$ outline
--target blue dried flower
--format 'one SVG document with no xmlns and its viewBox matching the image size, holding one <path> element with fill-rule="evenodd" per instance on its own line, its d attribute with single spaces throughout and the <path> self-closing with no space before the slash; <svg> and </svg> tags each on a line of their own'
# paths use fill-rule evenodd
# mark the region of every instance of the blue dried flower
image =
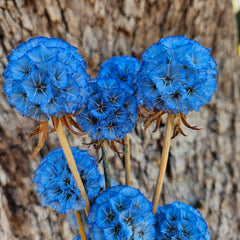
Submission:
<svg viewBox="0 0 240 240">
<path fill-rule="evenodd" d="M 92 239 L 97 240 L 114 240 L 130 239 L 139 240 L 155 240 L 155 220 L 152 211 L 152 204 L 141 194 L 139 190 L 128 186 L 122 186 L 118 185 L 108 189 L 98 196 L 95 202 L 92 206 L 88 217 L 88 221 L 90 228 L 90 232 Z"/>
<path fill-rule="evenodd" d="M 156 240 L 170 239 L 191 240 L 201 239 L 202 240 L 210 240 L 211 238 L 208 229 L 207 225 L 199 211 L 191 206 L 181 202 L 174 202 L 171 204 L 167 204 L 163 207 L 158 207 L 156 215 Z"/>
<path fill-rule="evenodd" d="M 123 56 L 119 57 L 113 57 L 108 60 L 102 64 L 98 74 L 101 77 L 113 78 L 116 79 L 116 80 L 119 85 L 121 89 L 125 89 L 131 94 L 133 94 L 137 89 L 136 73 L 137 73 L 140 67 L 140 63 L 139 62 L 136 58 L 127 56 Z"/>
<path fill-rule="evenodd" d="M 65 213 L 71 209 L 78 210 L 83 209 L 85 204 L 83 199 L 80 198 L 80 192 L 74 179 L 68 167 L 66 159 L 62 148 L 57 148 L 49 153 L 45 158 L 43 158 L 37 170 L 36 169 L 35 176 L 33 182 L 37 183 L 37 193 L 39 193 L 41 203 L 44 207 L 48 205 L 61 213 Z M 80 150 L 75 147 L 71 147 L 72 152 L 80 175 L 87 193 L 89 200 L 92 201 L 100 191 L 100 180 L 101 176 L 99 172 L 95 163 L 96 159 L 87 153 L 87 151 Z"/>
<path fill-rule="evenodd" d="M 219 74 L 216 70 L 217 65 L 216 63 L 209 53 L 210 49 L 205 48 L 198 43 L 197 41 L 188 39 L 182 36 L 175 36 L 161 39 L 158 43 L 154 44 L 143 53 L 141 67 L 138 73 L 138 98 L 139 104 L 144 104 L 150 109 L 161 111 L 166 111 L 173 114 L 178 113 L 188 114 L 189 111 L 199 111 L 200 107 L 210 101 L 213 93 L 217 91 L 215 75 Z"/>
<path fill-rule="evenodd" d="M 140 66 L 140 64 L 138 60 L 132 57 L 114 57 L 102 64 L 96 79 L 89 83 L 89 89 L 90 95 L 84 109 L 76 118 L 79 125 L 81 125 L 83 132 L 89 132 L 93 139 L 98 141 L 103 139 L 112 140 L 119 138 L 123 138 L 129 132 L 131 132 L 135 124 L 137 117 L 138 103 L 135 95 L 136 89 L 136 74 Z"/>
<path fill-rule="evenodd" d="M 77 49 L 66 42 L 57 38 L 38 37 L 30 39 L 26 42 L 22 43 L 8 56 L 9 62 L 3 74 L 4 80 L 4 90 L 10 103 L 26 117 L 30 117 L 41 122 L 49 120 L 50 116 L 61 117 L 67 114 L 71 114 L 79 111 L 85 102 L 88 95 L 87 86 L 87 81 L 89 77 L 86 72 L 86 68 L 85 61 L 77 51 Z"/>
</svg>

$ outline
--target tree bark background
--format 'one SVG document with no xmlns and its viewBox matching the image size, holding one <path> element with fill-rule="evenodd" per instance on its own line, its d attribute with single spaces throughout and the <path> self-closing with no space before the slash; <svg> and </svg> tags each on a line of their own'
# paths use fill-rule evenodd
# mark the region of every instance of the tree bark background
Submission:
<svg viewBox="0 0 240 240">
<path fill-rule="evenodd" d="M 88 62 L 88 71 L 91 76 L 95 76 L 100 64 L 112 56 L 128 55 L 140 58 L 143 51 L 162 37 L 172 35 L 183 35 L 198 41 L 203 45 L 212 49 L 212 53 L 218 64 L 218 92 L 207 106 L 202 107 L 199 113 L 190 113 L 188 119 L 191 124 L 203 127 L 202 131 L 185 130 L 189 137 L 179 136 L 172 141 L 169 162 L 163 188 L 161 204 L 179 200 L 192 205 L 200 210 L 208 224 L 213 240 L 235 240 L 240 239 L 240 155 L 240 118 L 239 91 L 240 63 L 237 51 L 237 30 L 230 0 L 125 0 L 121 1 L 93 0 L 0 0 L 0 71 L 2 72 L 7 63 L 6 55 L 21 42 L 31 37 L 42 35 L 52 37 L 59 37 L 78 47 L 79 51 Z M 72 239 L 76 232 L 70 228 L 66 217 L 46 208 L 41 207 L 32 182 L 33 174 L 39 162 L 50 150 L 59 146 L 55 134 L 50 135 L 39 155 L 33 159 L 29 158 L 37 140 L 28 141 L 28 135 L 37 124 L 32 120 L 23 118 L 19 112 L 9 106 L 2 90 L 3 78 L 0 82 L 0 240 L 36 240 L 40 239 L 59 240 Z M 149 129 L 144 136 L 142 124 L 138 123 L 134 131 L 130 136 L 132 160 L 132 171 L 131 176 L 132 184 L 137 187 L 151 200 L 159 162 L 164 133 L 164 121 L 158 132 L 153 134 Z M 111 152 L 111 170 L 116 180 L 124 184 L 124 172 L 122 162 Z M 71 144 L 83 148 L 82 142 L 88 142 L 87 138 L 80 139 L 69 135 Z M 90 152 L 97 156 L 96 151 L 90 148 Z"/>
</svg>

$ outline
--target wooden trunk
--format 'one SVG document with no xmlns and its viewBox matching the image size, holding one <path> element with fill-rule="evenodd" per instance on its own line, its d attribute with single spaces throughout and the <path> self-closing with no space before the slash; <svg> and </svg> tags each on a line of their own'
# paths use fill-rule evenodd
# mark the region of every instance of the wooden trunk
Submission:
<svg viewBox="0 0 240 240">
<path fill-rule="evenodd" d="M 239 92 L 240 63 L 237 51 L 237 30 L 230 0 L 125 0 L 121 1 L 93 0 L 0 0 L 0 67 L 1 73 L 8 62 L 6 57 L 19 43 L 31 37 L 40 35 L 61 38 L 76 46 L 88 63 L 88 72 L 93 78 L 102 62 L 113 56 L 128 55 L 139 58 L 144 50 L 163 37 L 171 35 L 183 35 L 198 41 L 203 45 L 212 49 L 212 53 L 218 64 L 218 93 L 214 95 L 210 104 L 201 108 L 200 112 L 188 114 L 189 123 L 204 128 L 200 131 L 185 130 L 189 137 L 179 136 L 172 141 L 169 160 L 160 203 L 163 204 L 178 200 L 191 204 L 201 211 L 208 224 L 213 240 L 235 240 L 240 239 L 240 162 L 240 115 Z M 0 240 L 71 239 L 77 233 L 70 229 L 66 216 L 58 214 L 52 210 L 40 206 L 39 199 L 35 194 L 35 187 L 32 183 L 33 174 L 41 158 L 58 145 L 56 134 L 49 136 L 45 146 L 35 158 L 31 160 L 30 155 L 38 139 L 28 140 L 28 135 L 38 124 L 32 120 L 23 118 L 19 112 L 9 106 L 3 91 L 3 78 L 0 82 Z M 144 136 L 142 123 L 139 123 L 130 137 L 131 144 L 132 166 L 131 180 L 133 185 L 139 188 L 151 200 L 160 157 L 164 134 L 165 119 L 157 133 L 152 133 L 150 128 Z M 111 173 L 119 182 L 124 183 L 124 172 L 122 162 L 111 152 Z M 72 145 L 87 148 L 80 143 L 89 140 L 73 137 L 69 134 Z M 95 149 L 89 151 L 96 155 Z"/>
</svg>

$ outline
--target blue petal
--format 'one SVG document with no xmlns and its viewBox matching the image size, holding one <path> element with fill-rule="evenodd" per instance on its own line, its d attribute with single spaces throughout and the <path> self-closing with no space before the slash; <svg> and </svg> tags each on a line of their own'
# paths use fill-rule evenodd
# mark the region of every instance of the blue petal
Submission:
<svg viewBox="0 0 240 240">
<path fill-rule="evenodd" d="M 119 107 L 123 106 L 123 104 L 125 100 L 125 92 L 123 90 L 119 89 L 111 89 L 107 90 L 104 90 L 102 93 L 102 97 L 103 95 L 104 100 L 113 106 Z"/>
<path fill-rule="evenodd" d="M 79 87 L 76 85 L 75 81 L 71 78 L 69 79 L 68 80 L 68 84 L 65 88 L 61 89 L 61 96 L 68 102 L 73 102 L 78 100 L 80 91 Z"/>
<path fill-rule="evenodd" d="M 33 66 L 33 62 L 26 56 L 25 55 L 20 58 L 14 61 L 13 60 L 9 66 L 8 70 L 12 79 L 17 80 L 21 80 L 27 77 Z"/>
<path fill-rule="evenodd" d="M 88 108 L 90 113 L 95 117 L 99 119 L 103 119 L 109 116 L 112 111 L 113 111 L 112 107 L 109 106 L 102 96 L 101 93 L 98 93 L 90 98 L 88 104 Z"/>
<path fill-rule="evenodd" d="M 27 95 L 28 99 L 34 103 L 39 104 L 45 104 L 49 102 L 53 97 L 53 91 L 52 87 L 49 83 L 49 79 L 47 74 L 37 69 L 38 70 L 32 71 L 31 70 L 31 74 L 28 77 L 22 84 L 23 89 L 25 90 Z"/>
</svg>

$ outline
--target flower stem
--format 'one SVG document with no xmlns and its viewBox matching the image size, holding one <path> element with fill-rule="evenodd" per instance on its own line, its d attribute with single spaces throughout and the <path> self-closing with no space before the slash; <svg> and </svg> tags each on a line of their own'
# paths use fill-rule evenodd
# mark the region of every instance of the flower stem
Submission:
<svg viewBox="0 0 240 240">
<path fill-rule="evenodd" d="M 171 136 L 173 127 L 173 123 L 175 116 L 174 114 L 168 114 L 167 126 L 166 127 L 166 132 L 162 154 L 160 166 L 159 170 L 158 177 L 155 189 L 153 200 L 153 211 L 154 215 L 155 215 L 159 201 L 161 192 L 167 164 L 168 160 L 170 144 Z"/>
<path fill-rule="evenodd" d="M 84 226 L 81 215 L 79 211 L 75 211 L 75 215 L 77 220 L 78 228 L 79 226 L 79 231 L 81 238 L 81 240 L 87 240 L 85 232 Z"/>
<path fill-rule="evenodd" d="M 124 139 L 124 149 L 125 165 L 125 181 L 126 185 L 130 185 L 130 147 L 129 138 L 129 134 L 126 134 L 126 135 Z"/>
<path fill-rule="evenodd" d="M 88 214 L 90 209 L 90 205 L 85 189 L 82 181 L 77 168 L 73 155 L 66 136 L 63 129 L 62 125 L 61 120 L 59 120 L 56 130 L 60 143 L 62 147 L 67 160 L 67 162 L 72 174 L 73 175 L 76 182 L 80 191 L 80 195 L 85 201 L 85 210 L 87 216 Z"/>
<path fill-rule="evenodd" d="M 111 180 L 109 166 L 109 160 L 107 152 L 107 146 L 105 141 L 104 140 L 101 147 L 102 151 L 103 165 L 104 169 L 105 183 L 106 189 L 110 188 L 111 186 Z"/>
</svg>

